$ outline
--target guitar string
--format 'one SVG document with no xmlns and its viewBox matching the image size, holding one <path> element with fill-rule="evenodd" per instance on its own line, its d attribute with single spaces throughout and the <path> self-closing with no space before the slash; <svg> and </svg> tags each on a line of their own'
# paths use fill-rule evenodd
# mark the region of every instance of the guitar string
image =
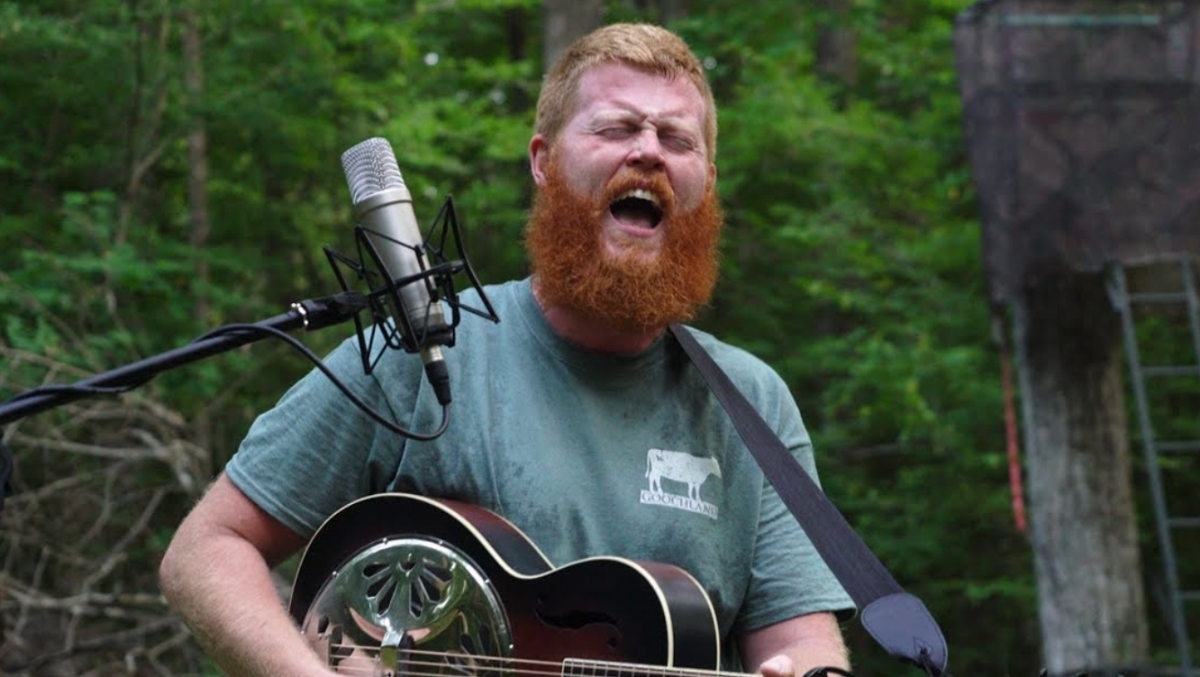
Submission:
<svg viewBox="0 0 1200 677">
<path fill-rule="evenodd" d="M 448 674 L 479 674 L 489 672 L 501 674 L 552 675 L 556 677 L 567 675 L 581 676 L 586 675 L 602 675 L 609 676 L 626 674 L 643 676 L 648 675 L 691 675 L 689 671 L 674 672 L 655 667 L 648 670 L 639 665 L 614 663 L 599 669 L 585 669 L 593 666 L 570 666 L 564 670 L 546 671 L 531 671 L 515 668 L 502 668 L 468 665 L 456 666 L 437 663 L 438 671 L 413 671 L 410 664 L 399 665 L 397 674 L 402 674 L 406 677 L 444 677 Z M 379 675 L 379 666 L 371 659 L 364 659 L 372 664 L 363 666 L 343 665 L 330 666 L 337 674 L 352 675 Z M 727 673 L 739 677 L 749 677 L 740 673 Z M 697 674 L 727 674 L 702 672 Z"/>
<path fill-rule="evenodd" d="M 520 673 L 528 675 L 547 675 L 562 676 L 568 668 L 577 670 L 577 674 L 595 674 L 598 667 L 603 674 L 620 674 L 626 671 L 640 675 L 659 675 L 667 677 L 750 677 L 742 673 L 683 668 L 673 668 L 661 666 L 585 659 L 576 659 L 575 664 L 567 665 L 568 661 L 547 661 L 445 652 L 410 650 L 397 651 L 405 657 L 402 663 L 406 677 L 441 677 L 445 672 L 432 671 L 428 672 L 412 671 L 412 667 L 424 667 L 444 669 L 458 666 L 428 659 L 448 658 L 465 659 L 462 665 L 501 673 Z M 381 649 L 351 644 L 331 644 L 330 649 L 351 649 L 367 654 L 356 658 L 372 662 L 372 666 L 343 666 L 351 671 L 339 674 L 373 673 Z M 534 667 L 549 668 L 548 670 L 529 670 Z M 341 660 L 353 660 L 356 656 L 350 655 Z M 414 657 L 428 660 L 410 660 Z"/>
<path fill-rule="evenodd" d="M 634 664 L 625 664 L 613 662 L 584 662 L 579 665 L 566 665 L 562 663 L 547 662 L 543 664 L 553 669 L 536 671 L 527 669 L 537 662 L 516 660 L 492 659 L 492 665 L 488 665 L 488 661 L 468 660 L 459 665 L 436 662 L 429 662 L 404 660 L 405 675 L 439 675 L 445 672 L 414 671 L 410 668 L 422 667 L 443 669 L 462 666 L 502 673 L 518 672 L 530 675 L 564 675 L 564 669 L 576 669 L 600 667 L 605 674 L 636 669 L 637 674 L 684 675 L 707 675 L 719 673 L 681 669 L 674 670 L 657 666 L 645 666 Z M 375 663 L 378 659 L 362 655 L 361 659 Z M 505 663 L 520 664 L 506 667 Z M 351 655 L 344 660 L 354 660 Z M 475 660 L 481 657 L 470 657 Z M 591 669 L 588 674 L 596 671 Z M 462 655 L 454 654 L 457 658 Z"/>
</svg>

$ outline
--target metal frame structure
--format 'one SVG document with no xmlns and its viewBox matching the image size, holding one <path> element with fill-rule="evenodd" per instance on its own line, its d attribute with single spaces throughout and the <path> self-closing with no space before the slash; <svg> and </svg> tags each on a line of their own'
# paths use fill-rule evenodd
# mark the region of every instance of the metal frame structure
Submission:
<svg viewBox="0 0 1200 677">
<path fill-rule="evenodd" d="M 1177 531 L 1200 528 L 1200 514 L 1173 517 L 1163 482 L 1164 465 L 1160 458 L 1166 455 L 1200 454 L 1200 439 L 1162 440 L 1153 419 L 1149 396 L 1149 382 L 1160 377 L 1200 377 L 1200 309 L 1193 263 L 1189 257 L 1180 257 L 1177 262 L 1181 289 L 1177 291 L 1130 293 L 1124 266 L 1114 266 L 1110 272 L 1109 294 L 1114 306 L 1120 316 L 1142 442 L 1142 448 L 1155 519 L 1156 533 L 1161 553 L 1168 620 L 1176 646 L 1183 677 L 1195 676 L 1185 603 L 1200 603 L 1200 589 L 1183 590 L 1178 570 L 1174 536 Z M 1136 328 L 1136 305 L 1184 305 L 1190 332 L 1193 358 L 1190 364 L 1143 365 Z"/>
</svg>

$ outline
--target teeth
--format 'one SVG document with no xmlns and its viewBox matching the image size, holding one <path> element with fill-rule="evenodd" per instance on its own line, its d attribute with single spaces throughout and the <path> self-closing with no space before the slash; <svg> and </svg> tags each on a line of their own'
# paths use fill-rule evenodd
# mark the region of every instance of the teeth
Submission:
<svg viewBox="0 0 1200 677">
<path fill-rule="evenodd" d="M 656 208 L 660 207 L 659 199 L 651 192 L 641 189 L 633 189 L 618 196 L 617 200 L 635 198 L 648 201 L 653 204 Z"/>
</svg>

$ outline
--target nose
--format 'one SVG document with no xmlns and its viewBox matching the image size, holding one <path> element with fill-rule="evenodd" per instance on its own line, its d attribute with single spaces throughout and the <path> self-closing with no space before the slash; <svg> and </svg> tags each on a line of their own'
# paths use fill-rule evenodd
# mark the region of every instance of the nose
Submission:
<svg viewBox="0 0 1200 677">
<path fill-rule="evenodd" d="M 665 165 L 665 158 L 662 146 L 655 129 L 644 129 L 634 138 L 634 145 L 627 159 L 627 163 L 644 170 L 661 170 Z"/>
</svg>

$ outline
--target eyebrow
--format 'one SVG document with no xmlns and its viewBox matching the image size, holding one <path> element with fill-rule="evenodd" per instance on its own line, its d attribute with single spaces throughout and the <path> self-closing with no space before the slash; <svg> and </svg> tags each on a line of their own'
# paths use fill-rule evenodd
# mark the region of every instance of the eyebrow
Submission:
<svg viewBox="0 0 1200 677">
<path fill-rule="evenodd" d="M 604 123 L 616 121 L 642 121 L 653 117 L 632 110 L 618 107 L 603 109 L 596 113 L 589 122 L 589 129 Z M 700 133 L 699 132 L 702 128 L 700 121 L 693 121 L 684 115 L 669 114 L 654 118 L 656 127 Z"/>
</svg>

